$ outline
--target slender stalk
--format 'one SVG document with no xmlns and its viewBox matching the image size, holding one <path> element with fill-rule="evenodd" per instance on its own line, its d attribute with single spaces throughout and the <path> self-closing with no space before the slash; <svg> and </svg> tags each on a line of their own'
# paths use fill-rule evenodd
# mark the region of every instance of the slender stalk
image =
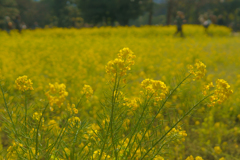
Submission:
<svg viewBox="0 0 240 160">
<path fill-rule="evenodd" d="M 107 140 L 110 127 L 110 123 L 108 126 L 108 127 L 105 138 L 103 144 L 99 158 L 99 160 L 101 159 L 102 154 L 105 147 L 106 142 Z"/>
<path fill-rule="evenodd" d="M 72 147 L 73 151 L 70 156 L 71 160 L 74 160 L 75 148 L 75 146 L 77 139 L 78 134 L 80 130 L 80 127 L 79 127 L 74 137 Z"/>
<path fill-rule="evenodd" d="M 73 146 L 73 151 L 70 155 L 71 160 L 74 160 L 75 148 L 75 146 Z"/>
<path fill-rule="evenodd" d="M 27 100 L 28 96 L 27 98 L 27 92 L 25 92 L 25 106 L 24 104 L 25 108 L 25 124 L 26 134 L 27 132 Z"/>
<path fill-rule="evenodd" d="M 78 107 L 81 103 L 83 98 L 85 95 L 86 94 L 83 94 L 80 99 L 76 106 L 77 109 Z"/>
<path fill-rule="evenodd" d="M 115 82 L 114 89 L 112 95 L 112 99 L 111 112 L 110 125 L 111 131 L 110 129 L 111 134 L 112 142 L 114 150 L 114 155 L 115 153 L 115 147 L 114 140 L 113 129 L 112 125 L 113 126 L 114 112 L 115 102 L 115 98 L 117 97 L 115 97 L 117 93 L 115 93 L 116 87 L 116 80 Z M 116 75 L 116 79 L 117 81 L 117 77 Z"/>
<path fill-rule="evenodd" d="M 207 96 L 202 99 L 196 104 L 186 113 L 169 129 L 159 140 L 156 140 L 158 141 L 154 143 L 150 149 L 148 149 L 148 150 L 141 159 L 143 159 L 156 145 L 163 140 L 170 131 L 177 126 L 179 122 L 180 122 L 187 116 L 192 112 L 192 110 L 196 108 L 199 104 L 212 95 L 213 94 L 211 94 Z"/>
<path fill-rule="evenodd" d="M 56 148 L 57 150 L 59 148 L 61 140 L 62 140 L 64 134 L 67 129 L 68 125 L 68 122 L 66 123 L 65 124 L 66 127 L 63 127 L 66 129 L 64 129 L 61 137 L 59 137 L 58 144 Z M 56 144 L 57 144 L 57 143 L 56 142 Z"/>
<path fill-rule="evenodd" d="M 19 142 L 21 142 L 21 140 L 18 136 L 18 135 L 15 124 L 14 123 L 11 115 L 9 109 L 5 96 L 5 94 L 3 90 L 3 88 L 0 82 L 0 86 L 4 101 L 4 106 L 10 119 L 12 127 L 13 127 L 14 134 Z M 27 142 L 27 147 L 29 150 L 30 151 L 32 150 L 29 148 L 28 141 Z"/>
<path fill-rule="evenodd" d="M 57 144 L 58 141 L 63 135 L 65 131 L 64 129 L 68 123 L 68 120 L 69 118 L 68 117 L 62 129 L 61 129 L 61 132 L 59 134 L 56 141 L 51 145 L 51 149 L 48 150 L 46 154 L 49 153 L 50 154 L 55 145 Z M 49 157 L 47 159 L 50 159 L 51 157 L 50 158 Z M 64 132 L 63 132 L 64 131 Z M 63 132 L 63 133 L 62 132 Z"/>
<path fill-rule="evenodd" d="M 35 153 L 35 157 L 37 157 L 38 149 L 38 135 L 41 123 L 43 116 L 49 103 L 48 102 L 44 109 L 40 118 L 37 129 L 36 136 L 36 142 Z"/>
<path fill-rule="evenodd" d="M 139 143 L 138 144 L 138 145 L 134 152 L 132 158 L 136 153 L 137 151 L 141 144 L 141 143 L 143 140 L 146 134 L 150 128 L 157 116 L 163 108 L 168 100 L 173 94 L 181 85 L 183 82 L 191 76 L 191 74 L 188 75 L 174 88 L 170 93 L 162 104 L 161 106 L 155 115 L 152 119 L 144 133 Z"/>
<path fill-rule="evenodd" d="M 86 143 L 83 147 L 78 154 L 79 155 L 81 155 L 81 154 L 86 146 L 91 142 L 86 142 Z M 87 153 L 84 157 L 80 156 L 82 157 L 83 160 L 84 158 L 85 157 L 87 156 Z M 84 153 L 83 154 L 84 156 Z"/>
<path fill-rule="evenodd" d="M 114 96 L 118 93 L 115 93 L 117 84 L 119 85 L 120 77 L 118 81 L 118 77 L 116 73 L 115 80 L 115 81 L 112 93 L 111 111 L 111 115 L 109 124 L 105 139 L 103 145 L 102 149 L 101 150 L 100 157 L 99 155 L 99 160 L 101 159 L 103 152 L 103 151 L 105 147 L 106 141 L 108 137 L 108 135 L 109 129 L 110 129 L 112 141 L 114 149 L 115 158 L 117 159 L 117 154 L 114 142 L 113 129 L 112 125 L 113 123 L 113 117 L 114 111 L 115 101 L 116 97 Z"/>
<path fill-rule="evenodd" d="M 171 142 L 174 138 L 175 137 L 172 138 L 168 141 L 164 142 L 162 145 L 157 151 L 151 159 L 152 160 L 154 159 L 157 154 L 161 151 L 164 146 L 168 144 L 168 142 Z M 165 139 L 164 138 L 164 140 L 165 140 Z"/>
<path fill-rule="evenodd" d="M 143 110 L 141 115 L 139 119 L 138 120 L 138 121 L 133 130 L 133 133 L 135 133 L 138 126 L 144 114 L 149 102 L 150 102 L 151 97 L 152 99 L 153 93 L 147 101 L 145 101 L 145 102 Z M 130 138 L 130 139 L 127 146 L 124 151 L 124 153 L 125 153 L 127 149 L 130 144 L 131 141 L 133 137 L 133 134 Z M 130 153 L 131 148 L 130 150 L 129 148 L 129 151 L 127 155 L 127 158 Z"/>
<path fill-rule="evenodd" d="M 114 89 L 112 97 L 112 107 L 111 118 L 110 122 L 111 128 L 111 134 L 112 140 L 114 151 L 115 156 L 116 160 L 118 159 L 118 157 L 114 140 L 113 128 L 114 116 L 114 111 L 115 107 L 116 99 L 118 95 L 118 91 L 119 85 L 121 78 L 120 76 L 119 78 L 116 76 L 117 83 L 115 83 Z"/>
<path fill-rule="evenodd" d="M 5 94 L 2 87 L 1 83 L 0 82 L 1 91 L 3 96 L 5 109 L 6 109 L 9 117 L 11 121 L 15 134 L 16 136 L 17 134 L 17 133 L 15 125 L 12 119 L 12 116 L 11 115 L 6 101 Z M 18 136 L 17 135 L 17 137 L 18 137 Z"/>
</svg>

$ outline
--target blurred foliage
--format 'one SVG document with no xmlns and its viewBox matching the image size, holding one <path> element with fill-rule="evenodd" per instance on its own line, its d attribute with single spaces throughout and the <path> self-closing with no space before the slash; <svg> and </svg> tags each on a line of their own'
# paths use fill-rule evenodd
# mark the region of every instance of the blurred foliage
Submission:
<svg viewBox="0 0 240 160">
<path fill-rule="evenodd" d="M 179 0 L 168 0 L 168 5 L 172 5 L 172 9 L 170 14 L 175 17 L 177 9 L 178 10 L 180 10 L 184 12 L 190 24 L 191 23 L 197 24 L 199 23 L 198 18 L 200 14 L 203 14 L 207 12 L 208 14 L 217 15 L 223 15 L 227 25 L 240 15 L 236 15 L 236 13 L 240 8 L 240 1 L 238 0 Z M 232 17 L 232 19 L 230 15 L 234 15 Z"/>
<path fill-rule="evenodd" d="M 134 65 L 127 79 L 127 84 L 124 88 L 124 92 L 129 99 L 136 98 L 141 88 L 140 83 L 145 79 L 149 78 L 163 81 L 168 86 L 174 86 L 176 81 L 184 75 L 187 64 L 193 64 L 197 59 L 203 61 L 207 67 L 207 74 L 203 81 L 194 83 L 194 86 L 188 87 L 189 83 L 193 82 L 185 83 L 184 87 L 177 91 L 178 94 L 174 95 L 164 111 L 158 118 L 159 122 L 169 115 L 172 120 L 177 120 L 192 104 L 192 100 L 198 99 L 202 89 L 202 85 L 214 82 L 219 78 L 224 79 L 230 84 L 234 91 L 232 97 L 226 103 L 213 107 L 209 107 L 203 104 L 196 110 L 194 114 L 189 115 L 181 125 L 188 135 L 183 145 L 176 145 L 172 148 L 165 150 L 171 157 L 165 159 L 184 160 L 188 155 L 199 156 L 206 160 L 219 160 L 222 156 L 227 160 L 236 160 L 240 158 L 240 152 L 239 148 L 240 144 L 240 89 L 240 77 L 239 70 L 240 66 L 239 45 L 240 41 L 239 37 L 230 36 L 230 29 L 226 27 L 210 25 L 209 30 L 212 36 L 205 35 L 203 26 L 193 25 L 184 25 L 183 30 L 186 36 L 184 39 L 172 36 L 176 29 L 176 26 L 163 27 L 155 26 L 133 27 L 110 27 L 74 29 L 58 28 L 47 29 L 25 30 L 21 35 L 14 31 L 10 32 L 12 36 L 8 36 L 6 32 L 0 32 L 0 46 L 1 50 L 0 59 L 0 67 L 1 73 L 4 77 L 5 87 L 7 91 L 6 97 L 15 112 L 15 102 L 20 102 L 24 105 L 24 99 L 16 89 L 14 83 L 15 79 L 20 76 L 26 75 L 32 80 L 34 89 L 32 95 L 28 112 L 30 119 L 36 111 L 41 110 L 41 104 L 46 98 L 45 93 L 48 89 L 49 83 L 59 82 L 59 84 L 64 83 L 69 94 L 64 107 L 57 109 L 53 112 L 48 111 L 44 118 L 47 125 L 52 120 L 56 121 L 57 128 L 63 128 L 63 123 L 62 118 L 68 102 L 71 104 L 76 104 L 81 96 L 81 90 L 85 84 L 90 85 L 94 91 L 94 95 L 87 102 L 80 106 L 78 116 L 82 122 L 86 120 L 91 123 L 95 123 L 99 113 L 102 111 L 102 107 L 99 103 L 104 97 L 103 91 L 108 91 L 109 87 L 106 83 L 105 70 L 105 66 L 109 60 L 114 59 L 119 49 L 126 46 L 132 49 L 136 56 Z M 4 152 L 13 143 L 4 131 L 5 125 L 2 125 L 0 130 L 2 141 L 0 147 L 0 155 L 2 146 Z M 0 110 L 2 114 L 6 113 L 3 107 L 2 95 L 0 101 L 1 106 Z M 68 142 L 72 136 L 69 136 L 61 142 Z M 154 113 L 156 107 L 151 107 L 151 113 Z M 91 143 L 91 147 L 97 147 L 96 143 Z M 128 130 L 133 129 L 128 126 Z M 20 120 L 16 116 L 15 119 Z"/>
<path fill-rule="evenodd" d="M 122 1 L 116 0 L 110 0 L 112 1 L 106 0 L 97 0 L 99 1 L 93 0 L 79 0 L 78 6 L 82 12 L 83 17 L 86 21 L 87 22 L 97 24 L 95 23 L 102 22 L 102 21 L 107 24 L 112 24 L 116 21 L 117 21 L 122 25 L 128 25 L 129 19 L 133 19 L 136 18 L 144 12 L 145 7 L 143 6 L 146 2 L 139 0 L 120 0 Z"/>
<path fill-rule="evenodd" d="M 94 26 L 100 26 L 133 25 L 137 26 L 146 25 L 158 25 L 173 24 L 176 13 L 179 10 L 184 12 L 188 24 L 200 24 L 199 17 L 201 15 L 215 16 L 222 15 L 223 19 L 224 25 L 229 26 L 236 30 L 240 27 L 240 0 L 163 0 L 159 2 L 152 0 L 77 0 L 0 0 L 0 27 L 3 28 L 4 18 L 5 16 L 9 16 L 13 20 L 18 13 L 21 17 L 21 21 L 26 24 L 27 28 L 35 28 L 36 26 L 45 27 L 46 25 L 50 27 L 77 27 L 75 28 Z"/>
<path fill-rule="evenodd" d="M 4 22 L 5 16 L 8 16 L 13 19 L 13 17 L 14 19 L 16 15 L 19 14 L 19 10 L 18 10 L 16 1 L 14 0 L 0 0 L 0 28 L 3 28 L 4 26 Z"/>
</svg>

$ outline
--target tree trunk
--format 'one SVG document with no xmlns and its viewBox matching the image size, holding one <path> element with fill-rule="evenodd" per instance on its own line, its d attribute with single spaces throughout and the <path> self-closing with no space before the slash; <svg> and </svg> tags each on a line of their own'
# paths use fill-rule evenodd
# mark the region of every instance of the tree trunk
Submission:
<svg viewBox="0 0 240 160">
<path fill-rule="evenodd" d="M 166 24 L 169 25 L 171 24 L 171 17 L 173 5 L 173 0 L 168 0 L 167 7 L 167 13 Z"/>
<path fill-rule="evenodd" d="M 152 25 L 152 21 L 153 9 L 153 2 L 154 1 L 150 0 L 149 5 L 149 19 L 148 24 L 151 25 Z"/>
<path fill-rule="evenodd" d="M 119 20 L 120 25 L 123 26 L 127 26 L 129 21 L 128 19 L 121 19 L 123 20 Z"/>
</svg>

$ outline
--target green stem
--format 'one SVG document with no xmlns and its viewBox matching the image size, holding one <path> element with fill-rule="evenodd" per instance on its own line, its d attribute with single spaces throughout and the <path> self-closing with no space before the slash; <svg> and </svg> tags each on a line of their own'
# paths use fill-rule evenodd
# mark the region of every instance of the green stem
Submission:
<svg viewBox="0 0 240 160">
<path fill-rule="evenodd" d="M 157 154 L 161 151 L 163 147 L 173 140 L 175 137 L 172 137 L 171 139 L 163 143 L 162 145 L 157 151 L 154 155 L 153 158 L 150 159 L 154 159 Z M 163 140 L 165 140 L 164 138 Z"/>
<path fill-rule="evenodd" d="M 112 125 L 113 127 L 114 117 L 114 111 L 115 107 L 116 99 L 118 96 L 118 89 L 121 78 L 120 76 L 118 80 L 117 76 L 116 75 L 117 84 L 116 82 L 114 88 L 114 89 L 112 97 L 112 105 L 111 120 L 110 119 L 111 130 L 112 144 L 113 144 L 114 152 L 116 160 L 118 159 L 118 155 L 116 154 L 118 154 L 116 148 L 114 140 L 113 128 Z"/>
<path fill-rule="evenodd" d="M 11 124 L 13 128 L 14 134 L 19 142 L 21 142 L 21 140 L 18 136 L 18 135 L 15 124 L 14 123 L 11 115 L 9 110 L 5 96 L 5 94 L 3 90 L 3 88 L 1 84 L 1 83 L 0 81 L 0 86 L 4 101 L 4 105 L 6 110 L 11 122 Z M 28 141 L 27 143 L 27 147 L 29 151 L 31 151 L 30 147 L 28 145 Z"/>
<path fill-rule="evenodd" d="M 108 129 L 106 133 L 106 134 L 103 145 L 101 151 L 99 158 L 99 160 L 101 159 L 102 154 L 105 147 L 106 141 L 108 136 L 109 128 L 110 130 L 110 125 L 108 125 Z"/>
<path fill-rule="evenodd" d="M 83 94 L 80 99 L 76 106 L 77 109 L 81 103 L 83 98 L 85 95 L 86 94 Z"/>
<path fill-rule="evenodd" d="M 157 113 L 152 119 L 143 135 L 139 143 L 138 144 L 138 145 L 134 152 L 133 156 L 135 155 L 137 151 L 141 144 L 141 143 L 143 140 L 146 134 L 150 128 L 152 124 L 156 118 L 157 116 L 163 108 L 166 103 L 168 100 L 173 94 L 180 86 L 183 82 L 191 76 L 191 74 L 190 74 L 184 78 L 170 93 L 162 104 L 158 111 L 157 112 Z"/>
<path fill-rule="evenodd" d="M 211 93 L 210 95 L 209 95 L 205 97 L 196 104 L 186 113 L 169 129 L 158 141 L 153 144 L 151 148 L 147 151 L 141 159 L 143 159 L 156 145 L 163 140 L 168 133 L 174 128 L 178 125 L 178 123 L 182 121 L 184 118 L 190 114 L 192 110 L 196 108 L 199 104 L 212 95 Z"/>
<path fill-rule="evenodd" d="M 36 142 L 35 153 L 35 157 L 37 157 L 38 149 L 38 135 L 41 123 L 43 116 L 49 103 L 47 103 L 47 104 L 43 111 L 38 124 L 36 135 Z"/>
<path fill-rule="evenodd" d="M 137 123 L 134 128 L 132 133 L 135 133 L 138 126 L 139 126 L 139 122 L 140 123 L 146 109 L 148 105 L 148 102 L 149 104 L 151 97 L 152 99 L 153 93 L 147 101 L 145 101 L 145 102 L 143 110 L 141 115 L 140 118 L 139 118 Z M 125 153 L 127 149 L 130 144 L 134 134 L 131 135 L 133 136 L 131 136 L 127 146 L 124 151 L 124 153 Z M 127 157 L 129 156 L 131 148 L 130 148 L 128 152 Z M 134 140 L 135 142 L 135 139 Z"/>
<path fill-rule="evenodd" d="M 115 97 L 117 93 L 115 93 L 116 89 L 116 85 L 117 86 L 119 85 L 120 77 L 118 81 L 118 77 L 116 73 L 115 80 L 115 81 L 112 93 L 111 111 L 111 115 L 109 124 L 108 128 L 104 142 L 103 146 L 101 150 L 100 157 L 99 155 L 99 160 L 101 159 L 103 152 L 103 151 L 105 147 L 106 142 L 108 135 L 109 129 L 111 129 L 110 132 L 111 132 L 111 136 L 114 149 L 115 158 L 117 159 L 117 154 L 114 141 L 113 130 L 112 123 L 113 125 L 113 117 L 114 111 L 115 101 L 116 97 Z"/>
<path fill-rule="evenodd" d="M 16 128 L 14 122 L 13 122 L 11 114 L 10 114 L 8 106 L 6 100 L 4 92 L 2 86 L 0 81 L 0 84 L 1 90 L 3 97 L 4 101 L 4 105 L 7 111 L 9 117 L 11 121 L 13 128 L 14 131 L 16 136 L 18 137 L 17 134 Z"/>
<path fill-rule="evenodd" d="M 68 125 L 68 119 L 69 119 L 68 117 L 62 129 L 61 130 L 61 131 L 58 136 L 56 141 L 50 146 L 52 148 L 48 150 L 46 154 L 49 153 L 50 154 L 52 150 L 57 143 L 59 139 L 62 139 L 59 137 L 62 137 L 64 133 L 62 133 L 65 127 L 65 129 L 66 130 L 65 126 L 66 128 L 67 123 Z M 50 159 L 51 157 L 50 158 L 48 157 L 47 159 Z M 65 132 L 65 131 L 64 131 L 64 132 Z"/>
<path fill-rule="evenodd" d="M 73 140 L 72 149 L 73 150 L 70 156 L 71 158 L 71 160 L 74 160 L 75 149 L 75 145 L 77 140 L 77 136 L 78 136 L 80 129 L 80 125 L 77 131 Z"/>
<path fill-rule="evenodd" d="M 26 134 L 27 132 L 27 93 L 25 91 L 25 124 Z"/>
</svg>

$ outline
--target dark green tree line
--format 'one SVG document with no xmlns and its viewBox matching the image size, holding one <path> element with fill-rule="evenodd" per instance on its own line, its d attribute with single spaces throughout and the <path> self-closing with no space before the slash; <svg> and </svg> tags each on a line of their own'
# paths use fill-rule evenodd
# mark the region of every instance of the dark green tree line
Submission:
<svg viewBox="0 0 240 160">
<path fill-rule="evenodd" d="M 78 2 L 78 6 L 80 10 L 85 21 L 89 23 L 93 23 L 96 24 L 100 22 L 105 22 L 103 23 L 112 25 L 115 22 L 119 22 L 121 26 L 122 25 L 128 25 L 129 20 L 137 18 L 139 15 L 143 14 L 143 13 L 145 9 L 144 5 L 144 1 L 138 0 L 79 0 Z"/>
<path fill-rule="evenodd" d="M 229 23 L 234 19 L 233 17 L 237 18 L 237 16 L 235 13 L 239 10 L 240 6 L 240 1 L 238 0 L 167 0 L 167 11 L 166 15 L 167 19 L 166 20 L 166 24 L 170 25 L 173 21 L 173 17 L 177 16 L 176 15 L 177 10 L 180 10 L 184 12 L 187 17 L 189 23 L 198 24 L 200 23 L 198 19 L 199 15 L 207 12 L 216 15 L 223 15 L 227 25 Z"/>
<path fill-rule="evenodd" d="M 14 0 L 0 0 L 0 28 L 4 28 L 5 18 L 7 16 L 8 16 L 13 19 L 14 17 L 15 19 L 15 16 L 19 14 L 19 10 L 18 10 L 16 1 Z"/>
<path fill-rule="evenodd" d="M 199 15 L 207 12 L 216 15 L 223 15 L 226 26 L 232 22 L 236 23 L 240 23 L 240 0 L 166 0 L 159 4 L 155 4 L 155 0 L 37 0 L 0 0 L 0 27 L 3 29 L 4 19 L 7 15 L 13 20 L 17 15 L 21 15 L 21 19 L 28 27 L 32 27 L 37 22 L 43 28 L 45 25 L 62 27 L 82 27 L 85 22 L 92 25 L 113 25 L 118 24 L 123 25 L 129 25 L 129 22 L 134 25 L 134 19 L 144 15 L 144 24 L 152 24 L 154 18 L 154 24 L 157 23 L 154 17 L 165 16 L 165 23 L 163 23 L 163 19 L 158 23 L 166 24 L 172 24 L 176 15 L 177 10 L 180 10 L 184 12 L 188 23 L 196 24 L 200 23 L 198 19 Z M 138 21 L 138 26 L 142 24 L 143 21 Z"/>
</svg>

